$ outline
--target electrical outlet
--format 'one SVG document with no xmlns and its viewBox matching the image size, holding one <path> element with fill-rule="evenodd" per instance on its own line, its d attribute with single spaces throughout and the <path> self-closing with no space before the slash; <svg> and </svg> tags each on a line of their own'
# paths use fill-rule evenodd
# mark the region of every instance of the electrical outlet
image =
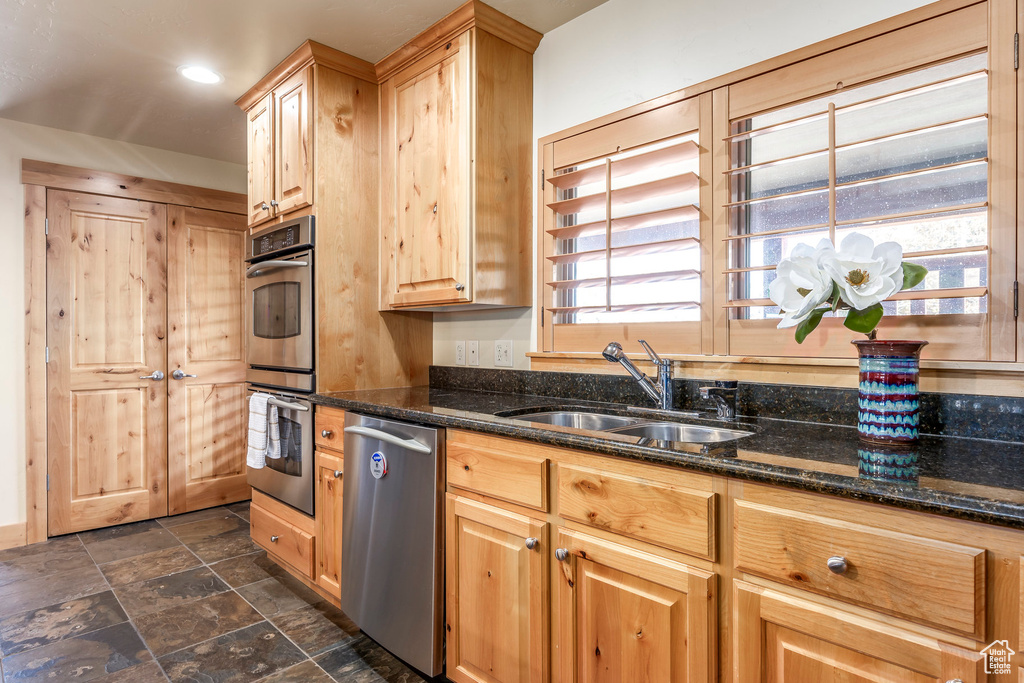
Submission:
<svg viewBox="0 0 1024 683">
<path fill-rule="evenodd" d="M 499 340 L 495 342 L 494 365 L 496 366 L 513 367 L 512 354 L 513 342 L 510 340 Z"/>
<path fill-rule="evenodd" d="M 466 343 L 463 341 L 455 341 L 455 361 L 456 365 L 466 365 Z"/>
<path fill-rule="evenodd" d="M 467 352 L 466 359 L 469 366 L 479 366 L 479 342 L 475 340 L 467 341 Z"/>
</svg>

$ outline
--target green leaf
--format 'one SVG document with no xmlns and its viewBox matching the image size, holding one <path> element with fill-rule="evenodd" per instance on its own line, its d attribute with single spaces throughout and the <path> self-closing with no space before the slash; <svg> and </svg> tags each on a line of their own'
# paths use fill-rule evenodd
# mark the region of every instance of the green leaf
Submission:
<svg viewBox="0 0 1024 683">
<path fill-rule="evenodd" d="M 854 331 L 866 334 L 870 333 L 878 324 L 883 316 L 883 306 L 879 303 L 862 310 L 851 309 L 845 318 L 844 325 L 848 328 Z"/>
<path fill-rule="evenodd" d="M 837 283 L 833 281 L 833 287 L 832 292 L 828 300 L 832 301 L 831 310 L 833 312 L 837 311 L 842 302 L 840 286 Z"/>
<path fill-rule="evenodd" d="M 819 308 L 811 311 L 810 315 L 802 322 L 797 327 L 795 333 L 795 338 L 798 343 L 802 344 L 806 338 L 819 324 L 824 314 L 829 311 L 829 308 Z"/>
<path fill-rule="evenodd" d="M 903 281 L 902 290 L 910 289 L 923 281 L 928 271 L 925 267 L 915 264 L 905 262 L 902 264 L 903 274 Z"/>
</svg>

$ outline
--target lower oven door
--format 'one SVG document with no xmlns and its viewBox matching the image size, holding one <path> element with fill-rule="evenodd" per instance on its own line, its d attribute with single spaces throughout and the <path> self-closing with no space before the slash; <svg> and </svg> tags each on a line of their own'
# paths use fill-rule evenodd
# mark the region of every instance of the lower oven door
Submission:
<svg viewBox="0 0 1024 683">
<path fill-rule="evenodd" d="M 252 387 L 248 391 L 249 398 L 257 391 L 263 391 L 271 396 L 268 403 L 277 409 L 281 446 L 281 458 L 267 458 L 265 468 L 247 468 L 247 482 L 256 489 L 310 515 L 314 514 L 313 494 L 314 490 L 314 474 L 313 413 L 311 405 L 307 398 L 296 395 L 264 390 Z M 248 425 L 248 408 L 245 421 Z"/>
<path fill-rule="evenodd" d="M 309 372 L 313 370 L 313 253 L 308 250 L 282 258 L 267 260 L 249 265 L 246 272 L 246 309 L 248 342 L 247 361 L 252 366 Z"/>
</svg>

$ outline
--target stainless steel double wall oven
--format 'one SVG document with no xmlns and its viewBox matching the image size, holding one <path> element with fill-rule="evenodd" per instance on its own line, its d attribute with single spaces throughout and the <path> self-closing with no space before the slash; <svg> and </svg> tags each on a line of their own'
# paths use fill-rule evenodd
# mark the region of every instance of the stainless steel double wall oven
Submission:
<svg viewBox="0 0 1024 683">
<path fill-rule="evenodd" d="M 270 404 L 278 409 L 282 458 L 268 459 L 265 469 L 248 469 L 248 481 L 255 488 L 309 514 L 313 514 L 313 410 L 307 396 L 315 390 L 315 335 L 314 221 L 311 215 L 261 229 L 249 237 L 246 256 L 246 320 L 248 340 L 247 352 L 249 395 L 257 391 L 271 394 Z"/>
</svg>

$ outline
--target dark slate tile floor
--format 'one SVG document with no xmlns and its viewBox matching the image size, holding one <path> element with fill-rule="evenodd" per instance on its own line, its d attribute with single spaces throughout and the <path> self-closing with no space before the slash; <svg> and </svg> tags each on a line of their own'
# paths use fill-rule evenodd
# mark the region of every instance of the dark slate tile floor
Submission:
<svg viewBox="0 0 1024 683">
<path fill-rule="evenodd" d="M 65 536 L 30 546 L 0 551 L 0 681 L 6 683 L 64 682 L 129 683 L 193 682 L 216 683 L 331 683 L 421 683 L 425 680 L 362 634 L 346 615 L 277 567 L 249 538 L 249 504 L 241 503 L 176 516 Z"/>
</svg>

